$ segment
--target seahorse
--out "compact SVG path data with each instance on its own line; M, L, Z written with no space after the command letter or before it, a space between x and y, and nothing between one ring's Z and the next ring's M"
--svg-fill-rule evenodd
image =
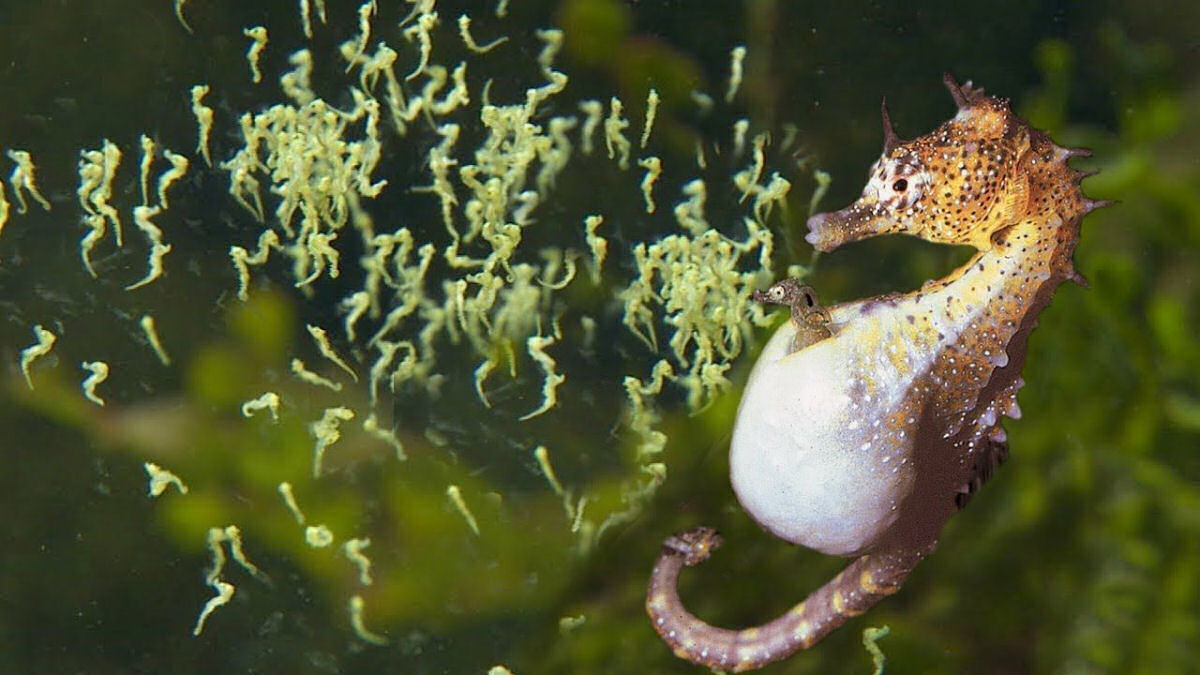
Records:
M1001 416L1019 417L1017 398L1029 335L1058 285L1068 280L1087 285L1071 262L1084 215L1106 203L1085 198L1079 183L1088 174L1068 167L1068 159L1091 154L1083 149L1061 147L1012 112L1008 103L967 82L960 86L948 73L943 79L958 109L955 116L928 134L907 142L897 136L883 104L884 146L860 198L843 210L811 216L806 240L822 252L875 235L903 233L934 242L971 245L978 251L961 268L910 293L894 293L820 309L812 292L787 279L755 297L761 301L791 305L793 319L775 331L752 370L736 415L730 450L731 483L743 508L766 530L790 542L855 559L840 574L772 622L738 631L707 624L684 609L676 587L681 568L701 563L722 542L714 530L702 527L667 538L651 575L645 605L654 628L679 657L712 668L737 672L757 668L814 645L837 627L895 592L916 565L934 550L943 527L1008 454Z

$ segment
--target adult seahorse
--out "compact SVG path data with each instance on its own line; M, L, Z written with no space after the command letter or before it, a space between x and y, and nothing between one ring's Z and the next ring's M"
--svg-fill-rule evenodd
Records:
M680 658L732 672L757 668L813 645L842 623L895 592L916 564L934 549L943 526L1008 453L1000 416L1018 417L1017 397L1028 337L1057 286L1066 280L1084 281L1071 264L1083 216L1104 203L1086 199L1078 185L1084 173L1069 168L1066 161L1087 151L1063 148L1011 112L1008 103L946 76L944 81L959 109L955 117L925 136L906 142L896 136L884 107L884 148L859 199L844 210L810 217L807 240L822 252L870 236L902 232L935 242L972 245L979 251L961 268L910 293L887 295L820 309L809 290L788 279L757 296L760 301L791 305L793 318L773 335L752 371L737 414L730 450L731 482L741 504L760 525L781 538L827 553L856 558L844 571L785 614L761 626L740 630L717 629L687 612L676 594L679 569L702 562L721 541L712 529L700 528L668 538L652 574L645 604L654 627Z

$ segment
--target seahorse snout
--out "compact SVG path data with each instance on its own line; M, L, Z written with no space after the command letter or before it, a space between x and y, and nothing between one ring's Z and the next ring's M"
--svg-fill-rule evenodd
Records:
M821 240L820 232L823 228L828 214L822 213L811 216L807 221L807 226L809 230L805 237L806 242L819 249L819 244Z
M817 214L810 217L807 222L809 232L804 239L820 252L832 251L843 244L874 235L896 231L900 228L891 220L878 218L878 210L873 203L861 200L839 211Z

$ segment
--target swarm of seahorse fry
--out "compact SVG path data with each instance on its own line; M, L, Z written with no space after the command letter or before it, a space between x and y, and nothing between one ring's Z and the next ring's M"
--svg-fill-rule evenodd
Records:
M958 110L954 117L930 133L908 142L898 138L884 109L884 150L871 169L862 196L845 210L810 217L807 240L821 252L879 234L906 233L933 242L970 245L978 251L964 266L915 290L819 308L813 295L787 279L755 299L792 306L792 318L770 339L749 377L735 422L730 451L731 482L741 504L760 525L781 538L826 553L855 558L844 571L776 620L745 630L718 629L688 613L675 588L680 568L701 563L721 542L713 529L700 528L668 538L652 574L645 604L655 630L680 658L721 670L742 671L761 667L809 647L898 588L917 563L934 549L944 524L990 476L1009 451L1001 416L1018 417L1017 393L1029 335L1058 285L1067 280L1083 281L1071 263L1083 216L1104 203L1086 199L1078 185L1084 173L1068 167L1067 161L1088 151L1063 148L1011 112L1008 102L944 77Z

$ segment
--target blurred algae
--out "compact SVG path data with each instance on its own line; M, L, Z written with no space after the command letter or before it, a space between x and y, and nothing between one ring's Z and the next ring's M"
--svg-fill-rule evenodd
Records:
M287 61L277 80L282 97L260 93L252 107L238 111L227 85L198 83L177 92L195 119L192 157L174 153L152 134L140 133L136 149L105 138L99 148L78 150L77 218L85 226L75 263L98 288L122 292L116 313L142 317L133 325L84 324L64 313L55 334L35 325L38 343L21 352L20 368L31 390L21 401L142 462L165 533L193 555L208 549L207 596L195 593L194 634L217 630L244 589L278 594L276 565L295 566L346 610L343 626L365 644L386 645L407 625L435 631L457 624L463 611L480 618L548 604L605 532L636 517L667 476L660 406L699 413L730 388L729 368L769 319L749 295L773 278L774 235L792 183L769 166L766 129L746 144L747 124L739 125L737 150L710 148L722 161L699 161L654 134L686 112L648 85L631 111L617 95L579 101L557 60L567 36L558 28L535 31L536 58L522 64L529 40L482 16L450 19L430 0L410 0L398 7L367 1L354 14L301 2L299 17L312 44L289 44L282 15L245 29L247 83L269 85L271 64ZM227 267L203 272L221 281L221 322L185 340L168 296L188 265L210 260L223 254ZM209 189L220 181L227 202L213 207L233 226L225 236L185 237L185 221L208 218L188 192ZM85 397L108 408L103 418L68 402L64 368L44 361L52 346L67 360L87 351ZM26 192L47 210L28 154L8 153L17 165L9 185L23 214ZM115 340L139 343L138 357L114 356L112 372L94 353ZM600 180L610 193L562 199L560 184ZM736 48L724 101L735 103L747 50ZM316 49L345 22L358 28L333 54ZM131 250L145 256L145 269L133 278L111 260L128 258ZM176 2L175 13L186 30L203 35L205 26ZM123 217L145 235L140 243L122 237ZM157 384L153 372L175 373L182 387ZM98 331L109 337L92 345L84 335ZM711 217L713 190L721 216Z

